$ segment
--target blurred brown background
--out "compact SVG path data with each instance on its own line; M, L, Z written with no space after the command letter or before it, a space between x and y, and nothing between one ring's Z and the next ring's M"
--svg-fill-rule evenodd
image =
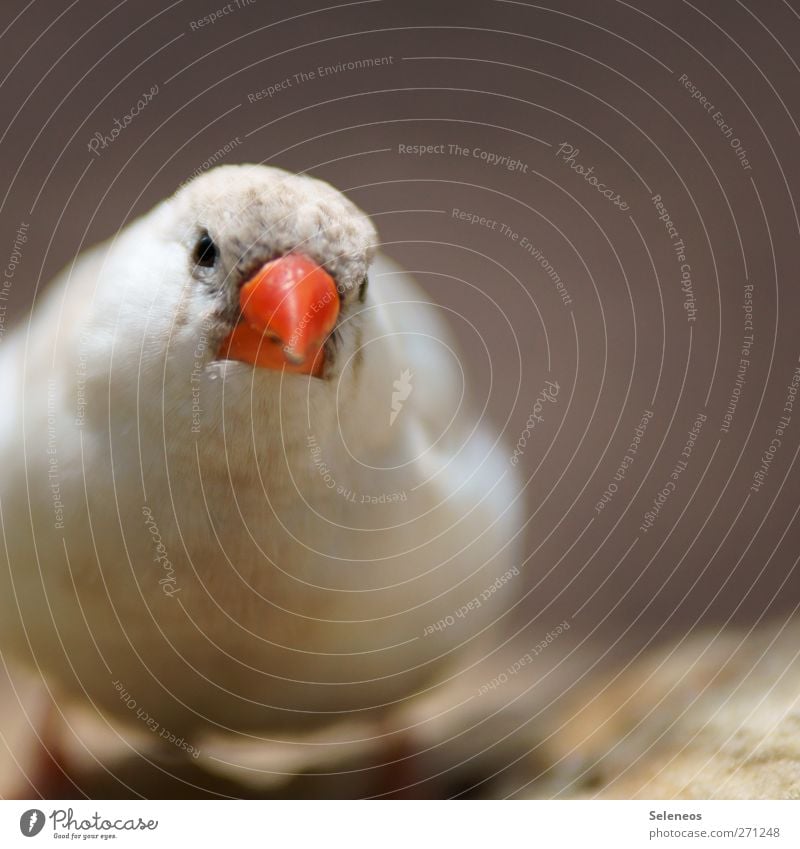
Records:
M792 192L800 179L798 144L800 21L792 3L673 2L451 2L372 0L325 7L315 2L120 2L80 0L72 5L6 2L3 7L0 262L13 273L4 293L4 331L24 316L39 289L80 250L112 234L210 162L263 162L327 179L375 217L386 252L417 274L436 300L452 308L478 410L484 401L512 451L546 379L560 383L558 402L547 406L521 457L531 518L525 544L527 586L515 615L532 638L566 618L597 655L704 625L788 615L800 601L797 452L800 445L800 402L796 405L760 488L750 488L776 432L798 361L798 214ZM706 417L674 487L647 531L645 515L668 483L700 413ZM752 284L753 341L743 383L737 385L747 284ZM118 135L93 154L88 143L111 132L154 86L158 91ZM614 478L645 411L653 411L636 455L619 482ZM616 206L571 165L587 167L621 199ZM400 145L444 145L428 155L402 154ZM660 194L678 237L661 220L652 196ZM481 158L481 151L519 161L511 170ZM493 227L458 219L454 208L498 223ZM595 507L612 481L619 488L600 512ZM734 392L738 400L728 429L723 419ZM551 274L562 280L570 303L563 303ZM681 264L689 265L690 289L682 289ZM199 26L200 18L226 9L218 20ZM685 261L675 259L678 240L685 245Z

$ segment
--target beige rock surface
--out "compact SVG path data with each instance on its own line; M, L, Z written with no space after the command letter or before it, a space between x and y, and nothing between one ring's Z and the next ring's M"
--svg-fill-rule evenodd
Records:
M548 742L549 760L564 765L556 777L538 784L535 795L555 795L562 798L624 798L796 799L800 794L800 622L792 622L734 631L707 631L648 653L603 684L594 679L574 701L574 711Z

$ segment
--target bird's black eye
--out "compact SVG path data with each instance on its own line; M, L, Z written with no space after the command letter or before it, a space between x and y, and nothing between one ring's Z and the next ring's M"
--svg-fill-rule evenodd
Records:
M208 268L214 267L219 256L219 251L213 240L207 232L203 232L197 242L194 249L193 258L196 265Z

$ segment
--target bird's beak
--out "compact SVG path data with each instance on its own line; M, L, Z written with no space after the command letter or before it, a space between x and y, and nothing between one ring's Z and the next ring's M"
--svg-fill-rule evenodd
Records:
M242 319L222 343L219 353L220 358L239 360L257 366L320 376L324 363L323 345L335 325L339 311L339 297L333 280L327 272L304 255L291 253L266 263L241 287L239 295Z

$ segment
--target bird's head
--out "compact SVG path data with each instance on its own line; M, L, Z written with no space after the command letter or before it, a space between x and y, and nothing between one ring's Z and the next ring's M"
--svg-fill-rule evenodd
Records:
M185 362L235 361L240 368L277 370L326 378L336 371L337 354L350 337L345 327L366 296L368 266L376 243L376 232L368 217L338 191L319 180L256 164L218 167L192 180L145 219L159 248L153 253L159 269L152 269L160 291L149 294L160 307L153 321L168 320L171 326L161 328L167 335L170 358Z

